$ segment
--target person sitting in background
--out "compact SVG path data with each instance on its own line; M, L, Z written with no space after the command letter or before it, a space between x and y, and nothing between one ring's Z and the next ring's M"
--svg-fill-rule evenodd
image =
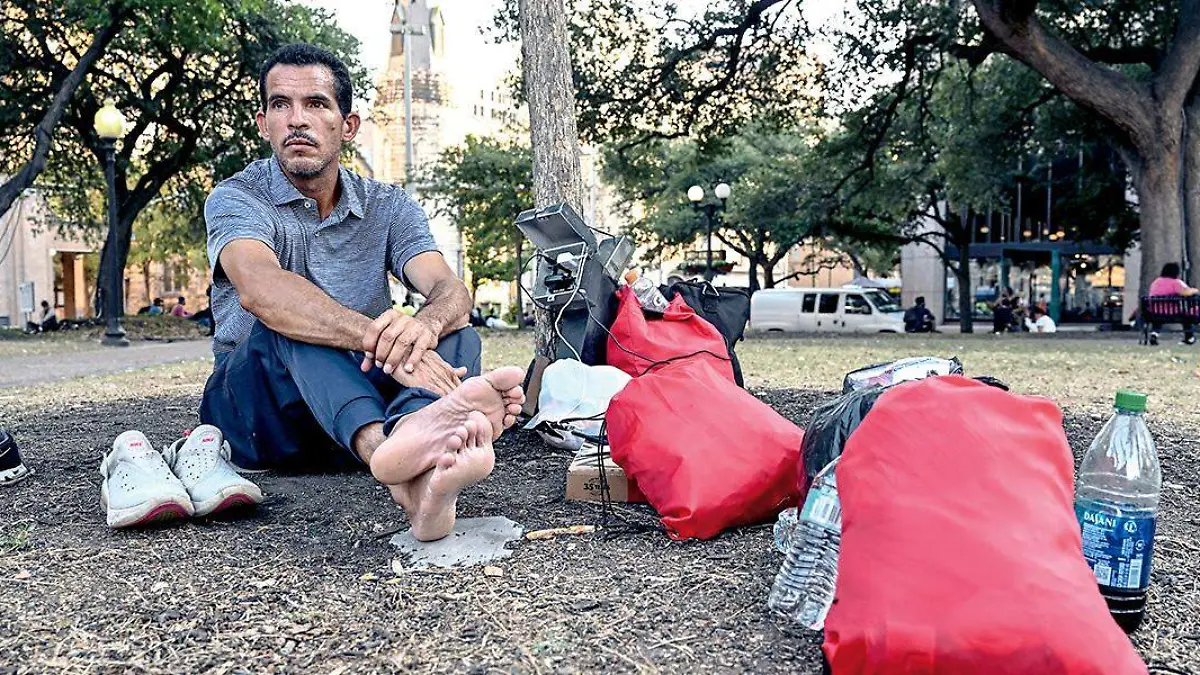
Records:
M1179 278L1181 272L1179 264L1171 262L1164 265L1159 277L1154 280L1150 286L1148 296L1153 297L1173 296L1188 297L1197 295L1200 291L1190 287ZM1192 345L1196 343L1194 332L1195 319L1185 317L1183 322L1184 337L1181 344ZM1154 321L1150 335L1150 345L1157 345L1159 336L1163 323Z
M1004 296L993 310L993 333L999 334L1008 332L1011 326L1014 317L1010 299Z
M485 327L486 321L481 311L478 307L474 307L470 312L469 317L469 324L473 327Z
M171 311L171 315L176 317L185 318L189 317L190 315L185 306L186 300L185 296L179 296L176 304Z
M208 306L204 309L187 318L208 329L207 335L212 336L215 331L215 325L212 312L212 287L210 283L206 292L208 300Z
M160 297L154 299L154 300L148 311L148 314L154 316L165 314L163 299Z
M925 298L922 296L916 298L914 307L907 310L904 315L905 333L930 333L934 332L935 328L936 319L932 313L925 305Z
M1032 318L1026 320L1027 327L1030 332L1043 333L1053 333L1057 332L1057 326L1053 319L1040 307L1035 305L1030 311Z
M48 301L43 300L41 303L41 314L38 322L28 321L26 325L26 332L31 333L57 331L60 326L54 309L49 305Z

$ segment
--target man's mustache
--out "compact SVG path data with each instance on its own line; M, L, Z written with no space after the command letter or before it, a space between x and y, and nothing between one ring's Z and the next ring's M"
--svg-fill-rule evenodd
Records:
M314 146L318 145L317 140L312 136L302 131L297 130L290 133L286 136L283 142L284 146L288 145L291 141L299 139L307 142Z

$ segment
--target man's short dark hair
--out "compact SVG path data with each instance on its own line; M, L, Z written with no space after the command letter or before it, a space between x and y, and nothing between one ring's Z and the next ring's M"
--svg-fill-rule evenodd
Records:
M309 44L299 43L284 46L272 53L260 70L259 83L261 105L266 111L267 102L266 79L271 69L278 65L289 65L298 66L321 65L327 67L332 72L335 82L335 94L339 110L343 117L350 115L353 97L352 84L349 72L344 63L328 50Z
M925 297L923 296L918 296L915 300L915 304L918 305L924 305L926 301Z
M1181 273L1181 269L1179 263L1171 262L1165 264L1162 269L1161 274L1162 277L1177 279Z

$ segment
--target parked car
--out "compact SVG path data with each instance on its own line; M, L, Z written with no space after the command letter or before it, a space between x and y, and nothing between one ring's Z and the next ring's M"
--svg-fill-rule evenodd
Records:
M837 288L781 288L760 290L752 296L749 330L756 332L783 332L904 333L903 309L894 298L885 291L852 286Z

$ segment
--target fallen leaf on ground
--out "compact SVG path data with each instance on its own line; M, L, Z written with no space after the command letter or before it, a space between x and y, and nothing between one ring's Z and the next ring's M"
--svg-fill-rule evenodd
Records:
M558 535L575 535L586 534L594 532L596 528L592 525L574 525L567 527L553 528L529 532L525 535L527 540L536 540L551 539Z
M360 578L361 581L372 581L379 580L377 576L371 573L365 573Z
M483 572L485 576L494 577L502 577L504 573L502 569L498 567L494 566L484 566Z
M13 578L16 580L23 580L28 579L33 575L27 570L20 570Z

